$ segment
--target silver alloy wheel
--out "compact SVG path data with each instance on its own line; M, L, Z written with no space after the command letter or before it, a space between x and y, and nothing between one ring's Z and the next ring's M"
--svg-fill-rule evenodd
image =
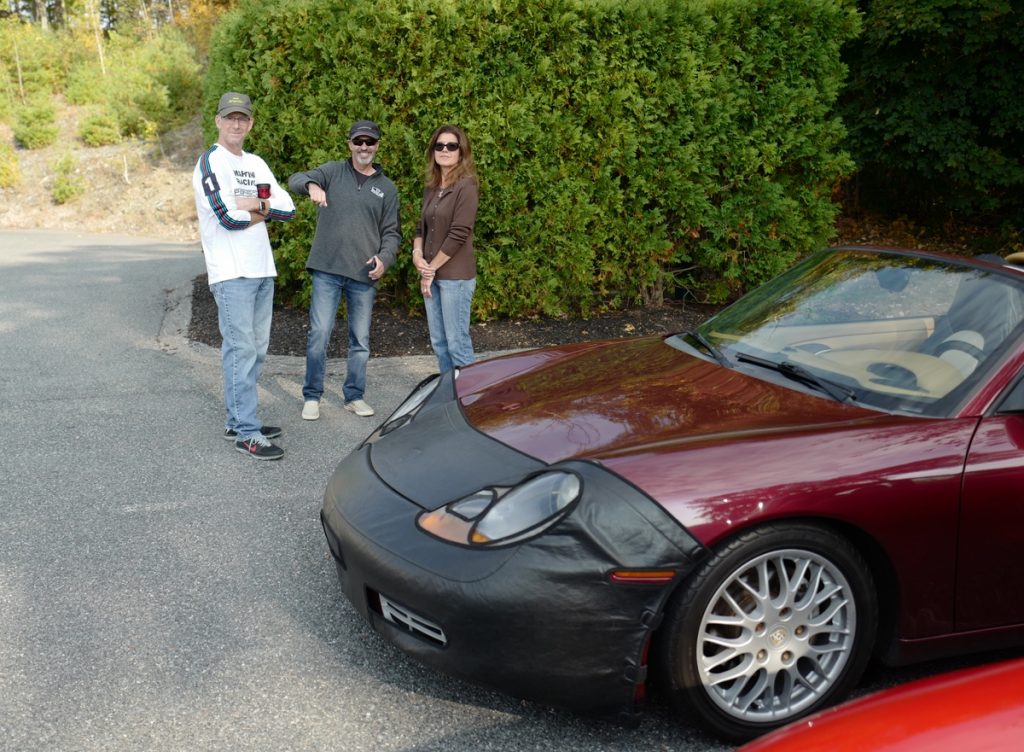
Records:
M709 698L731 718L751 723L778 723L797 714L821 697L841 674L855 645L857 614L850 584L836 565L823 556L805 550L788 549L769 552L746 562L732 572L712 597L702 617L698 637L697 670Z

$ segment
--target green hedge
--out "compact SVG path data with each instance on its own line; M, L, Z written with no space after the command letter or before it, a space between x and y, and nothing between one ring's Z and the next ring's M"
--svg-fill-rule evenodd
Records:
M1024 224L1024 3L1002 0L860 0L865 12L864 34L843 53L851 67L851 79L840 106L850 130L849 146L859 166L860 197L865 205L889 211L942 216L952 212Z
M207 135L213 139L212 112L219 94L231 88L253 95L257 118L248 146L265 158L282 180L294 171L347 155L346 127L360 116L377 120L385 133L379 156L403 196L403 229L410 234L418 212L426 141L437 124L456 121L468 131L481 174L482 197L476 230L480 269L474 313L479 317L577 314L662 301L665 296L687 293L716 302L763 280L829 239L836 211L830 194L852 164L839 146L846 133L831 111L845 73L838 51L859 28L856 13L843 0L757 0L596 2L583 0L357 0L339 1L248 3L224 18L213 34L205 91ZM313 231L313 211L302 200L298 220L276 231L280 289L287 298L306 299L304 267ZM398 271L388 274L383 291L416 306L407 237Z

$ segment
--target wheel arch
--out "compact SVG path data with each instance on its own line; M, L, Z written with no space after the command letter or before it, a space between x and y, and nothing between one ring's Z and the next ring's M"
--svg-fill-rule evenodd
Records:
M878 660L894 638L898 612L899 588L892 562L882 546L868 533L862 529L839 520L812 516L798 516L766 520L734 531L709 546L710 552L719 552L729 547L741 537L754 532L767 532L775 528L795 525L811 527L843 539L859 554L870 575L877 603L876 620L874 634L870 637L872 645L870 655L873 660ZM656 693L669 692L671 683L664 671L667 663L664 659L668 634L667 614L674 601L683 596L691 581L700 577L703 568L700 564L677 582L671 593L664 600L657 630L652 633L648 658L652 686Z
M874 581L878 602L878 626L875 639L875 657L883 656L896 637L900 599L897 574L890 558L884 549L873 536L858 526L833 518L805 515L792 517L779 517L744 526L717 540L709 548L714 551L729 545L732 541L750 531L779 525L806 524L828 530L848 540L865 559ZM671 600L696 573L700 565L675 582L672 593L664 600L661 610L663 614ZM652 636L652 651L657 643L657 632L662 627L659 622L659 629Z
M849 541L857 548L869 566L875 586L878 606L878 619L873 654L876 660L886 653L889 647L896 637L900 599L898 575L889 556L875 538L861 528L839 520L823 518L806 518L806 522L828 528Z

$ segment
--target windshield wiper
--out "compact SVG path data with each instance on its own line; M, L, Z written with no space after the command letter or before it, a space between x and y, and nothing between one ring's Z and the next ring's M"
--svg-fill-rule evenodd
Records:
M854 390L850 388L818 376L802 366L790 361L777 362L767 359L741 353L736 356L737 360L777 371L788 378L816 388L841 403L856 399Z
M729 368L730 364L724 354L702 334L697 331L686 331L683 335L691 338L699 344L704 349L711 354L718 363Z

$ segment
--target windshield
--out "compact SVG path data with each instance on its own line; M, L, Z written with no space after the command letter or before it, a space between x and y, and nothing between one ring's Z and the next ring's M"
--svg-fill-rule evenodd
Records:
M992 270L935 258L866 249L844 249L819 252L750 294L703 324L698 333L734 365L757 376L791 381L797 373L804 388L838 386L847 389L852 403L887 410L934 416L946 415L994 362L1024 321L1024 291L1016 280Z

